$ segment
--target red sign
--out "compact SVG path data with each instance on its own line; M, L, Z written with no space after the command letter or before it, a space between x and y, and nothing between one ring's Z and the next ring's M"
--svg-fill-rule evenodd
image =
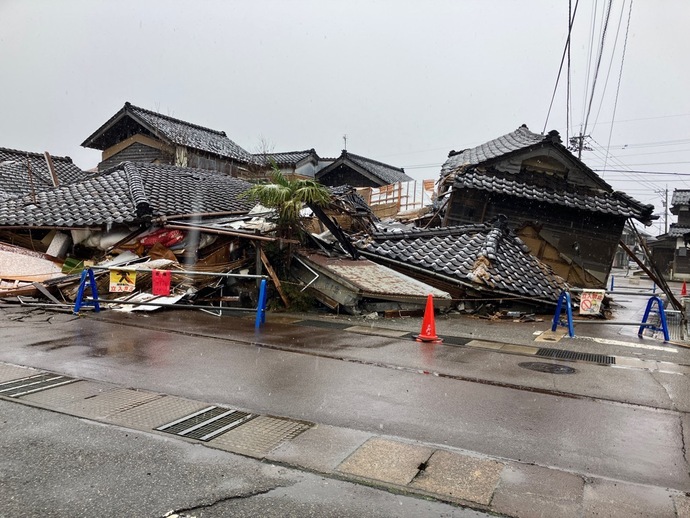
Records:
M160 296L170 296L171 272L168 270L152 270L152 291L153 295Z

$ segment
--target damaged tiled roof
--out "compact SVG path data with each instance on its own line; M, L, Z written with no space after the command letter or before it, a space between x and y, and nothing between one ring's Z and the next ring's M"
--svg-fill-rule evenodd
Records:
M4 148L0 148L0 199L29 194L33 191L38 191L53 187L53 183L44 154L23 151ZM83 171L73 163L70 157L51 156L59 184L66 184L78 181L87 177L89 173Z
M357 243L363 254L373 259L398 263L401 267L408 266L417 271L424 270L431 276L479 290L493 290L498 293L555 303L566 284L564 280L558 276L546 265L530 254L525 244L508 229L488 224L479 224L469 226L447 227L428 230L416 229L393 233L376 233L368 240L363 240Z
M130 117L142 125L153 134L161 137L171 143L247 163L252 162L252 155L228 138L225 132L207 128L135 106L127 102L123 108L81 144L82 146L98 149L105 149L109 146L100 142L100 138L124 118Z
M651 221L654 209L653 205L642 204L621 191L608 192L577 187L557 177L536 173L521 172L520 176L495 170L487 172L476 169L470 169L456 176L454 186L461 188L470 188L535 200L541 202L618 216L634 218L644 222Z
M29 195L8 200L0 205L0 226L48 226L75 227L119 223L131 223L167 215L221 212L248 212L255 204L239 196L252 185L238 179L202 170L164 165L126 163L80 182L46 190L36 194L35 199Z
M451 152L442 167L441 179L452 178L454 188L478 189L588 211L625 217L631 217L648 225L657 217L653 215L654 206L641 203L621 191L613 191L613 188L563 146L558 132L552 131L545 135L533 133L523 124L517 130L473 148L458 152ZM590 178L596 187L587 188L578 186L562 177L544 173L524 171L516 172L499 171L496 167L496 159L503 159L512 154L530 150L534 147L548 146L553 148Z
M458 152L450 152L449 157L443 165L441 175L443 178L458 168L477 165L505 155L540 143L546 141L552 141L557 138L560 143L560 137L553 133L547 135L537 134L530 131L525 124L517 129L517 130L480 145L476 147Z
M267 165L273 162L280 166L281 165L295 165L309 156L314 156L318 161L318 156L313 148L312 149L301 151L284 152L274 153L263 153L253 154L252 156L255 162L262 165Z
M377 220L379 219L373 214L370 206L366 202L364 198L358 193L354 187L347 185L340 185L342 186L329 187L329 189L334 198L343 200L353 208L357 212L367 213Z

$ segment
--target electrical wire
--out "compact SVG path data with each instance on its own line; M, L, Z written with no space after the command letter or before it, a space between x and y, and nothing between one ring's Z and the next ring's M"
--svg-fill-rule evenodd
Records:
M613 65L614 59L616 55L616 49L618 46L619 36L623 18L625 4L625 0L621 6L620 13L611 51L606 77L601 95L599 104L596 116L590 132L593 132L598 122L604 103L605 95L609 82L610 75Z
M588 124L591 113L592 104L597 82L602 59L606 36L613 0L609 0L604 22L602 28L602 34L598 52L592 85L584 124L583 134L587 133Z
M620 89L622 75L624 62L626 54L627 44L629 32L631 16L632 12L633 0L630 0L626 30L623 48L622 52L621 63L613 109L612 122L610 126L609 136L606 149L608 158L610 145L612 136ZM606 161L603 168L606 168L607 163Z
M564 63L570 47L571 36L575 13L570 18L570 10L569 13L569 20L568 33L559 68L547 114L542 134L545 134L550 114L553 106ZM576 0L575 11L576 11L580 0Z

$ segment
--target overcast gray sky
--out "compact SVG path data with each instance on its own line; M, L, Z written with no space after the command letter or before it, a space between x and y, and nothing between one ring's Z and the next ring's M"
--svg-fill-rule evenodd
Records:
M533 131L542 132L567 35L568 0L341 1L315 0L190 1L0 0L0 65L0 147L70 156L84 170L96 166L101 153L81 148L79 144L127 102L224 132L249 152L258 152L262 138L277 152L314 148L321 157L339 156L346 133L348 151L404 168L413 178L436 178L449 150L471 147L509 132L524 123ZM594 140L583 158L592 169L603 169L609 141L608 169L681 173L690 173L690 70L688 66L690 3L685 0L636 0L633 5L620 89L618 85L630 0L613 1L587 132ZM572 132L579 132L584 121L608 1L580 0L572 37ZM661 207L659 189L690 188L690 176L606 172L603 179L640 200ZM565 69L546 130L556 129L566 138L566 74Z

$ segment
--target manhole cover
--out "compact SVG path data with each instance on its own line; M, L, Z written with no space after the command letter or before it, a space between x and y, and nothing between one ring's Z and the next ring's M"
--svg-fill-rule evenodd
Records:
M534 371L555 374L572 374L578 372L573 368L568 366L557 364L546 363L538 362L524 362L518 364L520 367Z

